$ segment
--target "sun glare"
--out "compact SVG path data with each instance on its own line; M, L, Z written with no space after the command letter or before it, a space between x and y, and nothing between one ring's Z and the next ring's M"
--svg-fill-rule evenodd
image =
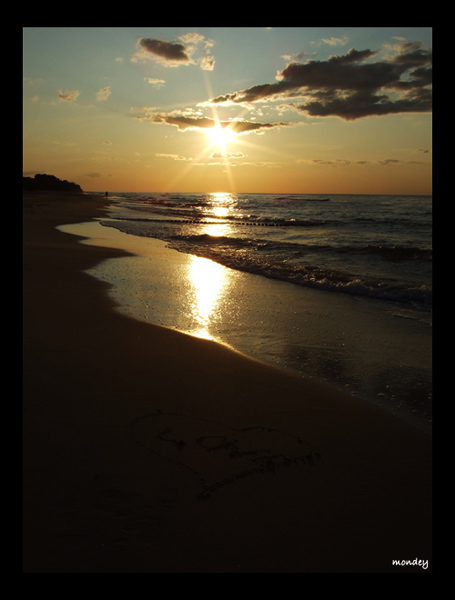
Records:
M227 126L223 127L218 123L214 127L207 130L207 135L210 141L212 146L217 146L222 152L226 152L226 148L228 143L232 141L234 137L233 131Z

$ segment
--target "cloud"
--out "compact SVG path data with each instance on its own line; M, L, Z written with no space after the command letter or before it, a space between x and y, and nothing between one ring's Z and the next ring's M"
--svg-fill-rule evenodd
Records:
M377 161L361 160L355 160L337 159L333 160L313 159L302 159L296 160L297 164L316 165L335 167L362 166L375 166L379 165L383 166L400 165L419 165L426 164L422 161L399 160L391 158Z
M110 86L108 86L98 90L96 93L96 97L97 101L102 101L107 100L107 98L111 95Z
M176 126L180 131L209 129L216 126L227 127L234 133L239 135L268 130L274 128L289 126L289 124L281 122L273 123L261 123L243 120L219 121L197 114L190 114L179 111L175 111L170 113L157 113L153 112L147 108L143 108L144 115L136 117L141 120L146 120L158 124L163 123Z
M165 80L157 78L145 78L145 80L148 83L157 87L160 87L165 84Z
M181 155L166 153L158 153L154 155L158 158L168 158L173 160L184 161L190 161L193 159L191 158L187 158Z
M61 90L59 90L58 95L59 100L71 103L73 103L76 101L80 94L81 93L77 90L68 91L64 92Z
M215 61L213 56L205 56L201 58L199 63L202 70L212 71L213 70L215 65Z
M147 53L168 62L183 62L187 63L191 61L190 56L185 51L185 45L178 43L172 43L155 39L147 39L141 38L139 41L139 46Z
M276 77L277 83L256 85L248 89L212 98L210 102L216 104L246 104L262 102L303 99L303 102L288 104L296 111L315 117L336 116L346 120L351 120L376 115L417 112L430 112L432 107L431 80L431 52L422 48L419 43L408 42L394 47L392 55L377 61L372 61L377 55L378 51L350 49L345 55L332 56L326 61L309 60L305 63L291 62Z
M210 158L214 159L225 158L243 158L246 156L241 152L229 153L217 152L213 152L210 156Z
M325 43L329 45L335 46L336 45L343 45L347 43L347 36L343 36L343 38L338 38L333 36L330 38L326 38L322 40Z
M202 70L213 70L215 63L214 57L208 54L214 43L215 42L197 33L188 33L177 38L180 41L170 42L163 40L148 38L140 38L137 43L138 49L131 59L134 62L145 59L152 59L157 61L167 67L177 67L183 65L199 65Z

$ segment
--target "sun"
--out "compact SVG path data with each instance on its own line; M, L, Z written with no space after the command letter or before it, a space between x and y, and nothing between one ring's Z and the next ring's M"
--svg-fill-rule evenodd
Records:
M221 126L219 122L215 126L207 130L206 133L209 139L212 146L217 146L221 151L225 154L228 143L232 142L235 135L232 130L229 126Z

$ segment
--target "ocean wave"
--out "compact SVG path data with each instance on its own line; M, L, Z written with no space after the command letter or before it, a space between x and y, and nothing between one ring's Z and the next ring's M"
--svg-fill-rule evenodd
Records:
M278 252L291 253L295 256L303 256L307 253L322 253L327 252L350 255L360 254L377 256L387 261L426 260L431 260L432 250L414 247L377 245L341 246L324 244L320 245L316 244L294 243L288 239L284 242L259 239L241 238L226 236L213 236L209 234L200 234L184 235L178 234L168 236L176 241L192 243L196 245L229 246L235 248L256 246L256 249Z
M432 250L415 247L401 246L371 245L366 245L364 246L343 246L339 248L336 248L336 252L344 254L363 254L376 255L386 260L391 261L418 260L429 260L432 256Z
M288 196L280 196L275 198L276 201L283 202L291 203L310 202L329 202L330 198L313 197L309 197L297 196L290 195Z
M329 225L335 225L337 222L325 220L300 220L292 218L287 219L279 218L244 216L243 215L237 216L236 215L219 217L215 215L207 215L196 212L183 209L173 209L169 211L161 211L151 216L145 217L112 217L113 220L135 222L164 223L162 222L189 224L196 223L209 225L227 223L234 225L249 227L293 227L304 228L323 227Z
M404 285L388 284L383 281L342 272L336 270L309 265L294 264L291 262L279 261L279 253L272 253L272 258L264 259L264 252L243 252L240 242L236 247L225 238L209 244L193 244L191 240L175 239L170 241L169 246L179 251L210 259L230 268L259 275L305 287L397 302L411 305L421 309L427 310L431 307L432 293L428 286L408 287ZM242 248L247 248L253 246L251 242L245 241Z
M378 234L374 228L368 231L351 229L352 219L345 231L337 226L341 223L335 210L329 216L304 210L297 219L295 211L279 211L275 214L267 209L261 212L234 213L219 217L197 209L203 204L201 196L144 195L137 213L126 210L122 216L103 220L100 224L120 229L124 233L161 239L178 251L207 258L230 268L288 282L297 285L408 304L427 310L431 307L431 283L428 278L432 254L426 237L392 236L388 245L380 242L388 237L380 229ZM227 225L219 231L222 235L211 235L210 225ZM281 227L288 228L280 232Z

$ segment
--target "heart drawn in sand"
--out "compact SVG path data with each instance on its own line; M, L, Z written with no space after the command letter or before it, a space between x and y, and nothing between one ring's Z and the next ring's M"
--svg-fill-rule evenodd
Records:
M265 473L273 474L282 468L297 465L313 465L322 457L310 444L299 437L276 429L260 426L254 426L236 429L221 423L180 414L159 411L135 419L132 423L132 435L140 444L164 458L177 463L191 470L197 477L203 490L197 495L201 499L208 499L213 492L244 477Z

